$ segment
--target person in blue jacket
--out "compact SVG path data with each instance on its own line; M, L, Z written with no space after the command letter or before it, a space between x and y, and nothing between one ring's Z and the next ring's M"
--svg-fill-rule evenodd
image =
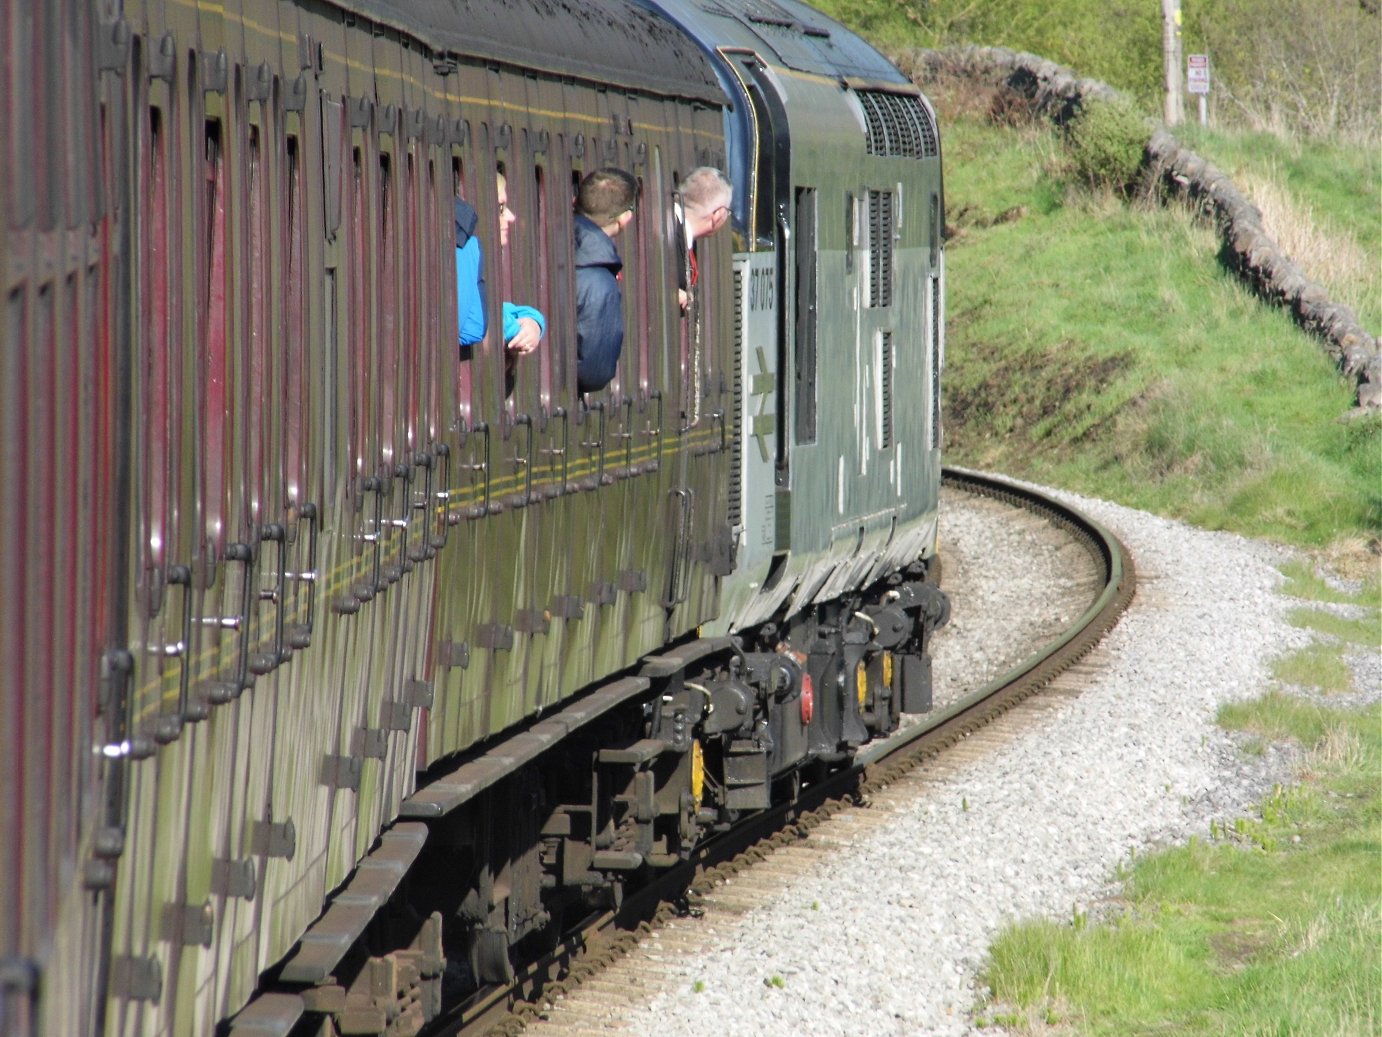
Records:
M482 341L486 330L486 292L481 245L476 233L478 214L468 202L458 198L454 200L454 214L456 245L456 266L459 339L461 347L472 346Z
M523 356L536 350L545 332L545 319L542 313L535 308L506 301L502 305L503 339L510 357ZM517 220L517 215L509 204L506 179L503 173L498 173L497 179L500 249L507 250L509 243L510 228Z
M609 167L588 174L578 185L574 222L577 322L577 387L581 394L601 390L615 377L625 332L620 281L622 262L613 240L631 221L636 210L639 183L630 173Z
M455 223L458 326L459 343L463 347L472 346L483 340L487 327L487 309L482 247L476 233L478 215L470 204L457 198L453 206ZM506 302L502 304L503 336L507 351L515 355L523 355L536 349L545 331L545 318L537 308ZM499 235L501 249L507 247L510 228L517 216L508 205L505 177L500 173L498 180Z

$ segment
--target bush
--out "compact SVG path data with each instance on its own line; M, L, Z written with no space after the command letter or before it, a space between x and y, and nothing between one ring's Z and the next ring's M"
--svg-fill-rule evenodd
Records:
M1065 142L1075 177L1089 187L1113 189L1126 194L1137 181L1150 133L1147 118L1128 101L1121 98L1113 101L1087 100L1080 112L1066 125Z

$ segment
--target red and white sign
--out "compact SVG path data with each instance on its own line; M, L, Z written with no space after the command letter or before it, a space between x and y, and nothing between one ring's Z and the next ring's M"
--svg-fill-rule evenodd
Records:
M1188 54L1187 59L1187 76L1188 92L1192 94L1209 94L1210 80L1209 55L1204 54Z

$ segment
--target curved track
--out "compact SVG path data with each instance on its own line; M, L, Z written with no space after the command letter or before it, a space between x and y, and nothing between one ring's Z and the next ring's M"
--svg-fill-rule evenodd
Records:
M694 911L692 904L730 876L752 866L780 846L799 842L804 834L844 808L854 805L955 745L1047 686L1097 645L1126 610L1136 592L1133 559L1116 537L1102 525L1038 492L1001 479L961 469L947 467L944 476L946 487L996 500L1044 519L1084 547L1100 574L1097 592L1070 626L1000 676L860 752L852 766L799 791L794 801L754 815L734 830L701 847L689 862L669 870L653 885L627 897L618 909L590 918L560 942L550 955L519 970L512 986L485 989L440 1024L435 1033L465 1035L486 1033L517 1034L543 1011L541 1005L596 977L652 929L679 915Z

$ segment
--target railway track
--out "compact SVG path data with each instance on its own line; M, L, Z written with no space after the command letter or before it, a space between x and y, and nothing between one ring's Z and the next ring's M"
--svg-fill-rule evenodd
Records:
M608 1024L644 1000L667 956L704 953L724 926L852 844L859 834L888 824L890 815L912 801L941 768L954 768L988 753L1064 696L1077 694L1082 682L1080 660L1104 637L1130 603L1136 586L1132 559L1111 532L1051 499L1005 481L958 469L945 470L946 489L992 502L990 508L1018 525L1019 535L1034 550L1060 557L1065 598L1044 604L1048 615L997 656L1002 673L947 696L939 686L936 708L859 754L853 766L801 790L796 802L754 816L610 911L583 920L549 954L517 971L513 985L483 989L430 1032L449 1035L514 1034L525 1031L543 1037L571 1037L610 1032Z

